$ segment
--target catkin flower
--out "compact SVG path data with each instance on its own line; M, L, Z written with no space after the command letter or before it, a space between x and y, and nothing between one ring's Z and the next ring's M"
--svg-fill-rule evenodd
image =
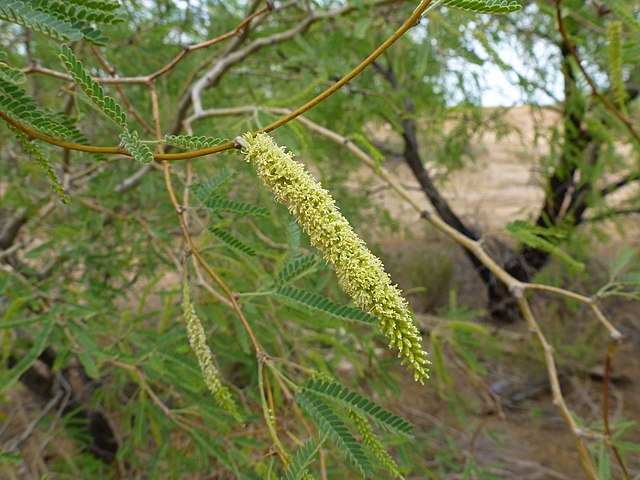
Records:
M397 478L403 480L404 478L400 472L398 466L394 460L384 448L375 434L371 426L365 417L353 409L349 409L347 413L350 419L356 427L364 444L367 445L378 461L387 471L393 478Z
M220 374L213 362L212 353L206 341L206 335L200 320L195 311L191 298L189 286L185 278L183 289L183 300L182 304L183 318L186 324L187 334L190 346L196 357L205 383L217 404L231 414L238 422L243 420L234 402L228 389L221 383Z
M273 193L277 201L285 205L310 237L311 244L317 248L336 271L340 287L353 298L356 304L378 318L380 330L389 340L389 348L398 348L398 356L403 356L403 364L408 363L408 368L413 371L415 379L422 383L424 378L428 378L428 361L426 352L422 348L420 335L406 301L385 271L381 260L370 252L346 219L339 211L332 196L316 181L303 165L293 160L293 153L277 145L268 134L253 135L249 134L237 141L245 147L246 160L253 163L261 180Z

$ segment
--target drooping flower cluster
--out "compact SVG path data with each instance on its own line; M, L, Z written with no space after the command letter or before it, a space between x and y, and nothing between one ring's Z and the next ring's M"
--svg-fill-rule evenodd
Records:
M228 389L221 383L220 374L213 362L213 355L207 343L205 331L192 303L189 286L185 278L183 289L183 300L182 305L183 319L186 324L187 334L190 346L196 357L201 370L202 376L205 383L218 405L227 411L239 421L243 420Z
M371 253L336 206L333 197L312 176L303 165L293 160L293 154L278 146L268 134L248 135L238 142L247 146L244 150L246 160L254 164L257 173L263 182L273 193L277 201L285 205L310 237L311 244L319 250L336 271L340 287L353 298L357 305L378 318L381 331L389 340L389 347L398 349L398 354L414 373L414 378L422 383L428 376L428 363L427 354L422 348L422 340L406 301L397 287L393 285L380 259Z

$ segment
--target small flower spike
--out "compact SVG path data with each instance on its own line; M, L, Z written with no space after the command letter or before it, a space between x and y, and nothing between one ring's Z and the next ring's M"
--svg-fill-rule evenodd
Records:
M408 368L413 371L415 380L422 382L428 375L428 363L427 354L422 348L422 340L407 303L384 269L381 260L371 253L339 210L329 192L323 188L301 164L293 160L293 153L277 145L269 135L263 133L255 136L248 134L236 141L243 149L247 161L253 163L257 173L267 188L272 191L277 201L285 205L310 237L311 244L318 249L335 270L341 288L352 297L357 305L378 318L380 330L389 340L389 348L396 348L399 356L404 357L402 364L408 364Z

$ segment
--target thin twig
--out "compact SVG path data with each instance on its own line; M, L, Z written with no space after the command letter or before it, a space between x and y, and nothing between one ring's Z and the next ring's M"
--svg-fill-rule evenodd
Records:
M268 379L268 375L265 371L265 365L264 356L260 356L258 363L258 383L264 420L268 427L270 435L273 441L276 452L283 466L286 468L289 464L288 455L278 437L276 425L275 408L273 404L273 399Z
M212 39L184 47L169 63L153 73L146 75L131 77L118 77L114 75L115 71L105 66L111 77L93 77L93 80L102 84L114 84L118 85L127 84L147 84L152 81L169 72L183 59L191 52L212 46L238 34L255 18L266 13L272 9L265 7L242 20L235 28L226 33ZM27 74L38 73L66 80L73 81L71 76L58 71L47 68L37 64L32 64L29 67L22 69L22 73Z
M553 402L560 411L565 421L569 426L574 436L582 464L589 478L593 480L597 480L597 476L596 471L586 445L582 438L585 433L577 424L570 411L566 403L561 389L556 366L553 354L553 348L546 339L535 318L527 300L522 294L516 297L522 315L536 337L543 351L552 393Z
M153 134L153 129L142 117L135 108L131 101L129 99L120 83L115 83L114 85L127 109L131 114L143 127L148 133ZM107 61L95 45L91 46L92 51L105 70L110 74L112 78L117 78L116 71Z
M605 433L610 440L612 436L609 423L609 390L611 366L613 357L617 344L614 340L609 345L605 362L603 385L602 414ZM625 480L631 480L631 477L628 471L617 446L608 441L608 444L612 451L622 471Z

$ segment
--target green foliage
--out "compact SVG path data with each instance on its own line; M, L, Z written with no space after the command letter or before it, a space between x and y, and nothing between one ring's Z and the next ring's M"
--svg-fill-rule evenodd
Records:
M81 31L68 21L58 18L46 10L39 10L33 7L32 4L17 0L2 0L0 3L0 19L19 24L27 28L44 34L56 40L65 41L79 41L83 36Z
M261 217L268 216L269 212L266 208L253 205L241 201L228 199L217 195L209 195L206 201L204 201L204 205L209 209L213 211L219 211L243 216L246 215Z
M100 30L88 24L91 23L115 24L124 21L115 11L119 5L116 1L60 1L56 0L24 1L11 1L1 0L0 5L0 19L6 20L43 34L55 40L64 41L76 41L84 39L98 45L104 45L108 39L102 35Z
M106 24L116 24L125 21L115 13L119 6L119 1L109 1L77 0L69 1L49 0L41 1L39 7L46 5L51 11L55 11L58 15L86 22L94 22Z
M26 76L19 70L11 66L6 62L7 58L6 52L0 50L0 80L14 85L18 85L22 84L26 82Z
M443 5L463 10L471 11L476 13L491 14L508 14L519 10L523 7L518 2L507 0L443 0Z
M82 90L96 106L117 124L117 125L126 130L127 126L126 116L122 109L115 99L105 94L104 90L98 82L92 79L91 75L86 71L81 61L77 58L66 44L62 44L59 57L67 71Z
M67 204L70 202L70 198L64 190L56 173L51 164L44 154L35 142L31 140L23 133L17 129L11 126L11 131L12 129L20 141L24 150L34 159L45 173L50 183L52 189L63 204Z
M136 131L131 131L125 130L125 132L121 133L120 138L124 146L132 155L137 161L145 165L151 163L154 159L153 154L147 144L141 142Z
M303 391L312 391L315 395L335 401L345 406L371 418L380 425L393 432L408 436L410 437L414 435L414 427L404 419L384 409L375 403L356 392L348 388L337 383L323 380L312 380L307 383Z
M327 435L336 445L342 453L359 472L365 477L368 475L372 468L370 462L359 444L331 406L313 392L309 390L303 390L300 394L296 396L296 403L306 410L323 433Z
M312 437L306 442L300 446L291 459L290 463L284 472L284 479L289 480L304 480L310 476L308 468L313 462L317 454L324 442L326 437L323 437L317 444Z
M527 245L547 252L555 256L569 266L579 271L584 270L584 264L573 259L560 248L551 239L557 240L566 236L566 232L559 229L552 229L537 227L525 221L517 220L506 225L506 230L517 239Z
M608 61L611 81L615 94L615 98L622 111L626 112L626 103L628 95L624 84L622 68L623 63L622 58L621 38L622 28L621 22L615 22L607 23Z
M640 268L636 256L636 252L629 248L624 248L614 260L609 269L609 277L608 282L601 287L596 294L596 297L607 297L611 296L626 297L636 299L640 299Z
M12 369L0 376L0 395L2 395L18 381L20 377L27 369L31 367L41 354L46 347L49 338L55 325L55 311L51 311L49 315L43 318L43 321L34 340L33 344L28 352L14 365Z
M626 2L622 0L607 0L606 4L622 21L626 25L636 33L640 33L640 22L633 8L633 3Z
M190 189L193 194L200 202L204 203L215 195L215 191L224 184L231 178L231 173L226 167L222 167L219 172L207 180L195 183L191 185Z
M322 295L298 289L288 286L277 286L274 290L274 294L284 302L289 304L322 312L340 320L360 322L370 324L374 324L378 319L357 308L341 305Z
M189 342L194 353L198 361L204 381L218 405L228 412L238 421L242 421L242 417L228 389L222 384L219 371L214 365L211 351L206 341L206 335L201 320L197 315L193 304L191 298L190 290L185 272L183 284L183 299L182 306L183 320L186 325Z
M397 464L385 449L378 438L374 433L368 421L360 414L354 410L349 410L348 415L355 425L363 442L372 453L376 461L382 469L393 477L403 479Z
M277 285L284 285L293 282L297 279L309 274L314 271L318 262L318 257L311 255L307 256L299 257L293 259L282 268L275 277L274 282Z
M475 320L485 315L483 310L471 310L464 306L459 306L456 293L453 289L449 295L449 304L447 308L442 310L443 320L431 329L430 336L434 360L434 374L438 395L443 399L456 400L453 379L444 361L447 356L455 356L459 364L464 365L473 383L478 384L481 376L486 375L487 371L477 353L483 350L490 351L488 345L489 331Z
M367 57L416 7L410 2L310 2L302 9L294 2L277 2L277 9L255 18L248 29L223 39L246 18L248 2L120 2L101 0L0 0L0 32L4 41L0 59L0 109L5 116L43 135L82 145L114 146L114 122L123 145L135 158L87 155L1 131L0 236L4 242L12 217L27 212L15 238L0 247L0 387L0 417L14 419L2 428L8 444L30 429L46 442L35 463L30 449L0 454L0 469L19 476L37 463L41 477L142 478L313 478L324 468L328 478L350 478L368 471L368 478L496 478L497 467L467 448L469 438L496 436L475 417L479 406L471 391L483 392L495 373L523 376L542 366L530 343L514 354L514 343L480 322L487 312L477 310L476 288L456 250L429 230L414 238L428 248L402 258L392 282L408 279L411 301L425 288L430 312L450 299L435 315L418 315L419 332L432 355L434 379L422 387L399 375L396 357L384 353L373 310L346 305L337 280L315 252L303 230L258 182L234 149L231 154L172 163L171 176L178 204L194 243L183 242L175 211L158 170L138 165L151 162L158 142L186 150L212 148L246 131L260 129L278 117L264 106L296 108ZM509 17L473 13L504 13L521 8L514 1L433 1L450 9L435 10L342 90L304 115L325 129L321 134L296 121L272 132L281 145L289 145L335 198L340 210L371 245L384 239L381 255L388 258L405 247L387 240L389 232L403 226L402 239L415 235L415 216L396 208L386 211L386 186L365 176L350 151L324 135L331 131L352 140L380 166L393 173L406 150L405 123L413 121L420 155L436 185L446 189L449 173L468 168L482 139L528 133L505 129L504 109L482 109L485 87L495 87L492 68L505 70L519 94L544 119L549 112L535 109L566 80L569 97L552 100L560 115L582 117L564 126L536 120L537 147L549 151L535 177L545 195L569 184L575 195L566 199L570 218L583 197L589 221L607 211L605 231L626 230L628 218L618 210L637 211L638 197L632 184L610 204L600 190L621 177L637 178L637 158L615 116L594 99L573 59L559 62L555 13L550 2L532 1L522 13ZM604 94L634 121L639 106L623 88L637 84L638 10L634 2L608 0L601 4L566 0L562 6L570 36ZM78 415L59 408L18 411L27 376L34 371L45 371L64 383L72 370L86 395L68 399L78 404ZM603 335L557 309L543 325L562 371L573 348L582 359L602 356L588 346L604 342ZM612 420L612 436L605 439L599 422L581 428L602 436L586 437L600 476L614 478L618 468L609 448L615 445L637 475L633 424ZM595 221L575 225L566 217L559 227L511 226L520 242L558 255L575 250L574 228L596 234ZM640 298L637 251L624 250L593 297L604 302ZM101 461L90 453L93 439L83 420L84 412L103 412L117 434L116 462ZM122 82L115 101L115 77L143 77L171 65L154 83L161 110L155 115L148 84ZM211 268L196 267L192 291L177 277L195 247ZM62 207L36 169L43 168L61 199L75 198ZM271 379L260 397L257 366ZM200 116L192 101L199 95L204 111L217 111L214 117ZM570 333L587 329L582 335L556 336L555 323ZM267 431L261 409L266 406L275 435ZM511 68L514 51L527 68ZM545 400L537 399L532 410L547 411ZM438 425L428 418L433 403L438 414ZM56 355L51 368L45 363L49 350ZM575 346L588 335L600 341ZM303 203L317 209L313 198L303 197ZM55 172L64 172L64 193ZM293 394L302 412L290 409ZM275 442L283 443L278 456L272 454ZM512 371L525 357L527 369ZM457 415L452 431L448 411ZM70 89L67 72L79 86ZM532 205L534 215L547 204Z
M255 256L257 253L255 249L249 245L235 237L227 231L223 229L218 227L212 226L208 230L230 247L234 249L244 253L250 256Z
M7 114L13 118L31 126L40 132L60 138L72 138L76 136L77 130L71 126L65 125L64 120L60 121L59 117L46 111L32 99L19 87L3 79L0 79L0 108Z
M184 149L193 150L204 149L214 147L227 142L229 140L204 136L180 135L167 135L163 138L163 142L169 145Z

